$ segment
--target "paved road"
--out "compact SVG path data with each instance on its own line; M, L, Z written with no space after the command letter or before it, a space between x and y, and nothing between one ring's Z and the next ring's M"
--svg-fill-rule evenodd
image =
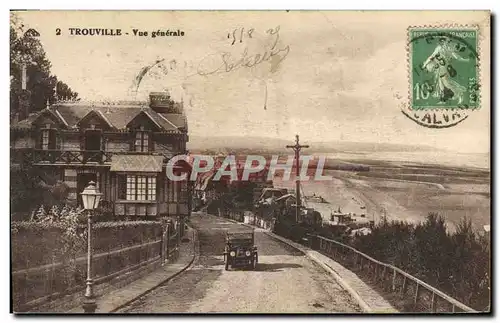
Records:
M202 215L192 215L191 223L198 232L200 243L200 257L193 267L165 285L153 291L125 308L120 312L137 313L192 313L207 312L230 313L304 313L359 312L360 310L350 296L321 268L312 262L301 253L285 244L270 237L260 230L256 229L255 238L259 253L259 263L255 271L243 270L225 271L222 254L224 247L224 232L228 229L242 226L217 217Z

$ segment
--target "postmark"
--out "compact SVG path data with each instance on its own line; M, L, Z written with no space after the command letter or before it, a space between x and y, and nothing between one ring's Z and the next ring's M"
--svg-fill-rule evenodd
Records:
M408 106L402 111L405 115L420 125L431 128L446 128L457 125L463 121L474 111L480 108L480 82L479 41L478 28L474 26L455 26L435 26L413 27L408 28L408 61L409 99Z

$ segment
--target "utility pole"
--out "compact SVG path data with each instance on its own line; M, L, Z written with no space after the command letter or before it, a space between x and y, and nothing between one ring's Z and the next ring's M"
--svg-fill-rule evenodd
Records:
M309 148L309 146L307 145L300 145L299 142L299 136L297 133L296 137L296 141L295 145L287 145L286 148L290 148L294 150L295 154L296 174L296 221L298 224L299 220L299 216L301 204L300 185L299 175L300 175L299 161L300 159L300 150L303 148Z

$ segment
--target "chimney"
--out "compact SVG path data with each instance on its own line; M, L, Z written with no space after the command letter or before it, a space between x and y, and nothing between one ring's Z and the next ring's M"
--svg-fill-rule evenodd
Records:
M23 63L21 66L21 88L22 90L26 90L27 84L27 69L25 64Z
M21 92L19 95L19 119L24 119L28 117L30 112L30 94L31 94L29 90L27 90L27 68L25 64L22 64L21 69Z
M180 109L180 105L172 100L170 95L168 91L163 92L151 92L149 95L150 106L155 112L162 113L170 113L181 114L183 109Z

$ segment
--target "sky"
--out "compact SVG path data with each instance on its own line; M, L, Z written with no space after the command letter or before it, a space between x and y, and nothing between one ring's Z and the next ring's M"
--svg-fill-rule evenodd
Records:
M80 94L82 100L110 100L147 99L148 92L169 89L174 99L184 102L190 134L198 136L258 136L293 140L296 133L309 142L328 141L378 142L429 146L464 153L488 153L490 149L489 16L483 12L284 12L109 12L104 11L48 12L18 12L26 26L37 30L55 75ZM429 129L416 124L401 113L401 107L408 102L407 30L409 26L435 25L457 23L480 25L480 42L482 107L459 125L445 129ZM269 55L272 50L278 54L251 67L240 67L227 71L225 66L218 70L224 57L228 64L237 62L246 52L248 57ZM68 28L97 28L122 29L122 36L71 36ZM155 68L143 78L136 93L132 91L134 80L144 66L152 65L156 60L164 60L162 68ZM184 31L183 37L151 37L151 32L158 31ZM148 37L133 36L133 29L148 31Z

